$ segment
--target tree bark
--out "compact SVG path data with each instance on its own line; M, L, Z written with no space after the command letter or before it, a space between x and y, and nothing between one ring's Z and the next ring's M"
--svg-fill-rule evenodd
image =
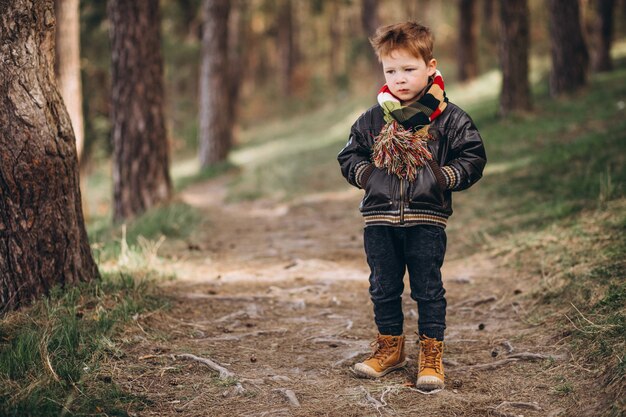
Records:
M0 159L0 312L16 308L49 291L54 285L70 286L80 281L88 281L98 277L98 270L91 254L82 212L76 144L69 116L56 85L54 72L55 40L54 0L39 1L13 0L0 2L0 31L2 38L0 45Z
M610 71L613 69L610 53L613 37L613 13L615 4L615 0L597 0L598 42L598 46L595 51L593 66L595 72Z
M132 1L120 0L109 0L108 7L112 53L112 104L111 109L113 152L114 220L119 221L131 218L170 198L171 192L171 182L169 174L169 153L163 111L163 65L161 56L159 0Z
M70 117L75 135L78 158L81 159L84 142L84 129L82 105L82 89L80 59L80 36L79 13L79 0L55 0L55 9L57 25L56 38L56 60L55 67L58 86Z
M588 51L582 33L580 17L579 2L570 0L549 0L549 8L552 66L550 77L550 92L553 97L565 93L573 92L587 83L589 60Z
M458 76L460 81L468 81L474 79L478 74L477 36L478 30L476 15L476 4L474 0L459 0L459 30L458 53Z
M200 127L199 150L201 166L206 167L214 165L225 160L232 146L232 127L230 117L224 114L230 107L229 102L230 98L229 93L230 89L228 71L228 25L230 10L230 0L204 0L203 7L202 64L200 79L200 108L199 121Z
M505 116L512 112L527 111L531 109L531 95L528 77L529 71L529 13L527 0L500 0L501 35L500 52L502 75L502 88L500 100L500 114Z

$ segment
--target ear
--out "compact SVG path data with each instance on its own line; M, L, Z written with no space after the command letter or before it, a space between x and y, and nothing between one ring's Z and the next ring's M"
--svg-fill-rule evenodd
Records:
M437 68L437 63L436 59L431 59L427 64L427 72L428 76L433 76L435 73Z

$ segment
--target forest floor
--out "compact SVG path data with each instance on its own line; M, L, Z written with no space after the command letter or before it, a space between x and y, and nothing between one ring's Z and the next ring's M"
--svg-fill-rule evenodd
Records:
M190 239L162 247L159 271L176 274L177 279L162 284L173 301L170 309L138 316L137 325L125 331L119 346L125 354L106 359L113 378L123 389L146 399L147 406L135 416L360 416L425 414L431 416L573 416L594 415L592 409L599 401L593 388L598 375L586 368L568 351L567 330L555 328L533 313L532 291L542 276L510 268L505 257L495 257L488 251L468 249L461 227L449 229L447 258L443 270L448 302L445 356L446 389L431 396L414 391L416 350L417 308L407 295L403 299L409 367L376 380L360 379L351 372L353 364L367 357L376 332L368 289L368 270L362 245L362 220L358 212L359 190L320 193L284 202L261 200L225 203L226 178L222 177L186 188L179 198L204 212L207 220ZM234 374L221 380L216 372L198 362L177 355L190 354L215 361ZM454 225L468 220L461 213L452 217ZM471 200L471 192L461 194L459 201ZM474 219L473 228L480 227L481 219Z
M186 178L176 198L182 202L139 219L143 229L130 223L127 240L106 226L103 233L91 232L101 269L114 275L129 261L126 256L140 253L139 278L148 270L176 278L157 282L170 304L135 315L114 338L98 370L88 375L134 395L135 403L121 405L132 416L373 416L394 415L530 417L617 417L626 413L626 280L626 160L626 118L626 57L613 73L596 76L591 87L568 100L539 99L535 113L507 120L496 119L497 96L467 104L485 139L489 161L483 179L469 190L454 194L454 213L447 226L448 246L442 273L448 302L444 362L447 382L444 391L428 394L415 391L417 307L407 294L403 299L409 367L376 380L358 378L350 368L368 356L376 331L368 288L368 270L362 241L363 221L357 208L363 192L344 183L335 160L358 106L345 106L343 113L331 109L273 125L255 127L231 158L237 168L207 181L187 167L175 177ZM477 83L450 96L475 97L484 84ZM207 359L225 368L221 375L197 359ZM86 187L92 195L104 188L101 178Z

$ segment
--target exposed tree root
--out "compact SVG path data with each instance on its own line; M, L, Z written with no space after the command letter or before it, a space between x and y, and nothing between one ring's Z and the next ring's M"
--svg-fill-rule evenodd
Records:
M210 359L199 357L192 354L178 354L174 357L193 360L201 363L207 366L211 369L219 373L219 379L235 378L235 374Z
M489 370L493 370L510 363L515 362L522 360L527 360L531 361L536 360L551 359L561 359L563 356L555 355L546 355L528 352L522 352L520 353L514 354L504 359L490 363L463 366L456 368L456 371Z
M301 406L298 399L296 395L293 390L282 388L277 388L279 389L274 389L273 391L281 393L287 400L291 406L295 407L299 407Z

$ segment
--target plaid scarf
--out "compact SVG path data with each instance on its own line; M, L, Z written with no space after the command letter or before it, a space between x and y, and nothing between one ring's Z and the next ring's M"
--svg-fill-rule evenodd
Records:
M402 106L400 100L392 94L387 85L382 87L378 95L378 101L383 110L386 124L375 138L373 149L373 162L376 167L385 168L389 174L394 174L411 182L415 180L418 170L434 158L428 149L426 142L432 138L428 131L429 124L444 111L447 105L448 100L445 93L443 79L440 72L436 71L435 75L431 77L425 93L420 99L407 106Z

